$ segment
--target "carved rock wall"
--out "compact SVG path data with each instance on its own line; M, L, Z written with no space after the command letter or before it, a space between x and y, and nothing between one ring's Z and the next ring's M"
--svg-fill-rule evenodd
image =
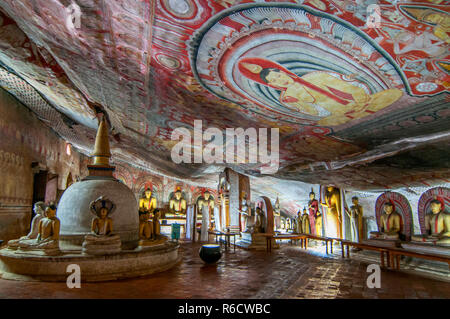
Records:
M66 188L67 178L70 172L74 180L80 175L80 154L73 148L70 157L66 152L66 143L38 119L36 115L5 91L0 89L0 225L0 239L5 240L13 239L26 234L29 230L32 211L34 173L40 169L46 170L51 174L56 174L58 179L57 187L60 192ZM38 163L37 168L32 169L32 163Z

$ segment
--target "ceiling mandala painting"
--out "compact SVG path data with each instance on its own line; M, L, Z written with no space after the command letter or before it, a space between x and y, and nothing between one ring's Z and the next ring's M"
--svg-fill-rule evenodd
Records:
M96 104L107 113L113 138L111 142L115 160L127 162L159 174L213 188L217 187L217 174L226 164L175 164L169 154L176 141L170 140L173 130L180 127L193 131L195 120L202 120L204 128L215 127L224 132L226 128L280 128L280 170L267 179L284 187L304 187L301 182L332 185L355 190L384 190L399 187L419 187L449 182L450 72L450 28L449 1L331 0L264 1L144 0L2 0L0 4L0 85L19 99L57 133L83 152L89 153L96 126ZM268 182L260 179L259 164L229 165L241 173L253 176L252 188L265 188ZM75 3L81 10L75 27L68 6ZM270 195L286 200L281 191ZM375 25L369 23L376 14Z

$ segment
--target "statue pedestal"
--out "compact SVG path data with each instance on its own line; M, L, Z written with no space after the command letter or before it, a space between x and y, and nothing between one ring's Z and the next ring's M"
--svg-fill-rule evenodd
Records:
M403 249L413 251L419 253L429 253L433 254L446 256L450 256L450 246L446 246L436 245L435 243L431 242L426 243L412 242L408 242L406 243L402 243L401 246Z
M241 235L241 239L236 242L237 247L238 246L246 249L265 250L267 249L267 241L266 237L264 233L254 233L242 232ZM279 246L274 239L270 239L272 240L272 249L276 249L280 247Z
M104 236L86 235L84 241L82 245L82 253L89 255L106 255L119 253L121 250L121 240L119 235Z
M142 250L147 248L149 247L153 247L159 245L161 245L168 241L168 239L166 236L160 235L155 239L145 240L140 240L139 242L138 249Z

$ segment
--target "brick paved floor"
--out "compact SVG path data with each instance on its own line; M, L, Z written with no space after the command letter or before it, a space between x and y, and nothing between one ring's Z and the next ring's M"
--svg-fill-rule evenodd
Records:
M226 252L216 266L205 266L198 256L199 244L186 243L181 245L182 262L168 271L147 277L112 282L94 283L82 283L81 289L68 289L64 283L23 282L0 279L0 298L450 298L450 283L390 270L381 270L381 289L369 289L366 285L366 279L368 275L366 271L367 263L356 259L341 259L339 251L330 257L313 250L305 251L296 246L285 245L272 253L239 250Z

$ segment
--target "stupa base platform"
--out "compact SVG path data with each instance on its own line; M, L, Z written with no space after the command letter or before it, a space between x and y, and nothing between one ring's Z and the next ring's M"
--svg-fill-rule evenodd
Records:
M61 255L57 256L48 256L38 252L20 252L6 248L0 250L0 274L2 279L33 281L66 281L71 272L67 273L67 267L72 264L80 265L82 282L88 282L109 281L144 276L170 269L178 263L181 259L178 252L179 245L171 242L167 242L152 247L148 247L144 250L139 249L131 250L122 250L120 253L102 256L83 255L81 249L77 250L61 250Z

